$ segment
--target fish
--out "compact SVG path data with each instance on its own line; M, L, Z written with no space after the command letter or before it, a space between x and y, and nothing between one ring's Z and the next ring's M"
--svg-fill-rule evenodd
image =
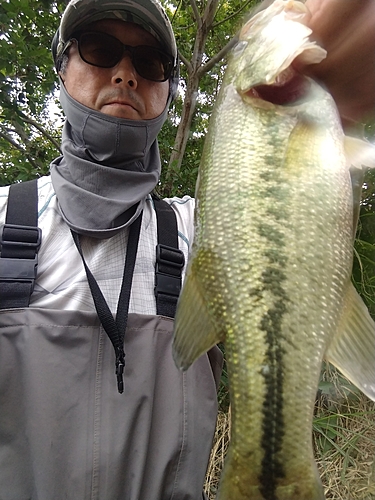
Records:
M351 282L354 237L359 208L358 186L354 189L355 180L367 168L375 168L375 145L358 138L345 136L335 103L328 91L312 79L298 72L294 62L297 57L307 63L316 63L326 57L326 51L313 40L311 29L305 24L307 9L299 0L276 0L270 5L245 21L230 56L224 78L210 120L196 186L195 233L183 286L176 313L173 352L176 365L183 371L216 344L224 341L229 380L232 422L230 444L224 465L217 498L221 500L324 500L325 494L313 455L312 426L314 406L323 359L330 361L371 399L375 401L375 325L365 305Z

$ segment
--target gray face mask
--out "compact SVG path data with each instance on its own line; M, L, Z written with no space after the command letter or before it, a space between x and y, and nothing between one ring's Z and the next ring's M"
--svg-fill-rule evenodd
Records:
M167 116L168 104L161 115L151 120L130 120L113 117L88 108L74 100L68 93L61 81L60 99L66 118L62 136L62 156L51 162L51 176L62 216L69 226L78 233L100 238L110 237L124 227L129 226L142 210L145 198L156 187L160 174L160 156L156 138Z

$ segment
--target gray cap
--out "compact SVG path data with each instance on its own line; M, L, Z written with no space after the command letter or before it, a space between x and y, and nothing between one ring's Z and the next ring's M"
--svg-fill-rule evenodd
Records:
M55 60L61 53L66 43L75 31L86 25L99 20L108 18L117 19L138 24L153 35L161 44L163 48L173 56L176 65L177 57L177 50L175 38L169 18L158 0L70 0L63 14L60 25L56 51L54 55Z

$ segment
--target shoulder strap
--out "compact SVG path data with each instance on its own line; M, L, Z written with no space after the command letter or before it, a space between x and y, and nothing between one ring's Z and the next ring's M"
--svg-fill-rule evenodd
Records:
M37 180L10 185L6 218L0 241L0 309L28 307L36 276L37 268L37 254L41 241L41 230L37 227L38 215L38 203Z
M168 203L153 196L157 219L158 243L156 250L155 285L155 293L157 309L157 314L174 318L176 310L177 303L181 288L181 276L185 261L183 252L179 250L177 221L175 212Z

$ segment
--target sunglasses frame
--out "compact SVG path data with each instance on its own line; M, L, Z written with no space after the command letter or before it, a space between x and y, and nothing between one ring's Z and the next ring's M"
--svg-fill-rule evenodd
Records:
M96 31L81 31L73 33L63 49L60 58L75 41L77 43L78 51L81 58L85 63L96 67L105 68L114 68L122 59L126 51L130 56L134 68L141 77L154 82L163 82L168 80L172 75L174 68L174 60L172 55L157 47L145 45L129 46L131 45L124 44L117 38L107 33ZM87 34L103 35L115 40L118 44L122 46L122 53L120 59L112 65L105 66L93 63L85 59L82 54L80 46L81 42L81 37ZM169 65L166 72L165 70L163 79L155 79L144 76L138 70L137 58L134 56L134 52L140 47L151 49L159 53L169 61Z

